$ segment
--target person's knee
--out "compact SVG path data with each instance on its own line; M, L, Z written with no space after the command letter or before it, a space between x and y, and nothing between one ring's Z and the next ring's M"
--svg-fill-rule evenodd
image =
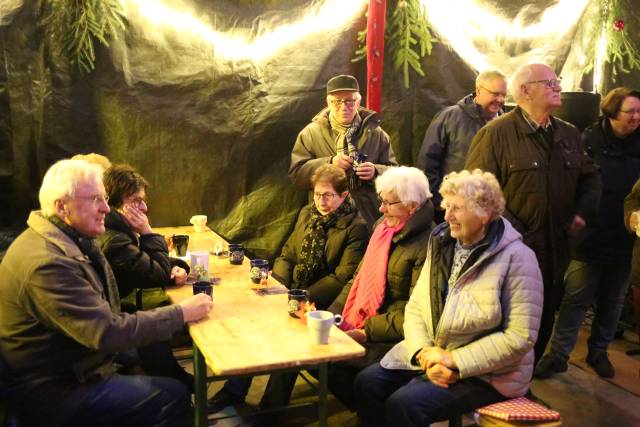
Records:
M177 380L171 378L161 377L152 377L153 386L156 392L154 396L156 401L154 414L158 420L168 426L173 425L182 425L191 412L190 397L190 393L187 387Z
M410 408L410 403L403 394L401 390L400 390L388 397L384 404L385 411L384 411L386 420L388 425L393 425L399 422L403 425L408 419Z

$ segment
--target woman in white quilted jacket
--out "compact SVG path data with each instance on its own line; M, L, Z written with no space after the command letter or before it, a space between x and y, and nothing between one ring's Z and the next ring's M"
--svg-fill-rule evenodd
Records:
M522 241L522 237L502 215L505 204L500 186L492 174L476 170L449 173L444 179L440 191L445 211L445 222L436 227L430 237L427 257L422 272L405 310L404 339L387 353L379 364L372 365L359 374L354 384L358 413L363 425L372 426L384 425L425 426L486 405L525 394L532 376L534 356L533 347L537 337L543 300L542 279L535 255Z

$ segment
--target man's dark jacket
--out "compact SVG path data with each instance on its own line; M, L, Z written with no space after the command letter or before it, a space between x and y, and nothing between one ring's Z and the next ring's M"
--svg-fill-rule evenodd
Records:
M426 132L416 164L419 169L423 170L428 178L435 207L439 206L441 199L439 192L443 177L453 171L459 171L464 169L466 157L473 138L486 122L483 116L482 107L475 103L475 94L471 93L460 100L456 104L443 109L434 116Z
M174 332L181 329L184 323L182 309L176 305L130 314L114 314L105 296L103 280L92 263L71 238L38 212L32 212L27 223L29 227L10 246L0 266L0 356L7 364L11 398L25 408L32 408L50 426L60 425L75 410L68 405L81 399L66 399L73 393L82 394L82 383L99 380L113 374L112 355L117 352L145 345L157 340L168 340Z
M553 143L549 144L538 130L534 130L524 117L521 108L517 108L488 124L479 131L472 143L465 167L470 170L478 168L493 173L501 185L505 197L506 207L504 215L523 236L524 242L538 254L546 254L552 261L554 278L563 274L569 259L568 237L566 228L577 213L588 223L594 220L602 187L599 170L583 149L579 132L574 126L557 118L551 117L553 129Z

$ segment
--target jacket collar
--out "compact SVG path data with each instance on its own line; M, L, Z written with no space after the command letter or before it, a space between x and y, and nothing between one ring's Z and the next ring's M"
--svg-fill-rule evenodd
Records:
M487 244L488 246L479 260L480 261L500 251L513 242L517 240L522 240L521 234L513 228L510 222L501 216L498 220L494 221L487 234L483 240L482 244ZM449 223L443 222L434 229L431 235L433 240L438 242L439 245L453 244L456 240L451 237Z
M66 256L80 260L87 261L85 256L73 240L59 228L52 223L42 215L41 211L32 211L27 221L27 225L35 232L52 244L58 247Z
M131 228L126 222L124 218L115 208L111 207L111 211L106 215L105 220L105 227L109 229L127 234L132 240L137 241L138 238Z

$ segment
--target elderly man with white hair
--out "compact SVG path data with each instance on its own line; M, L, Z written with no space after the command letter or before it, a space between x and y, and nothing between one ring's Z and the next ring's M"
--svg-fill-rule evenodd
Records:
M506 202L505 216L523 236L525 242L536 254L543 277L545 299L539 336L535 347L536 361L541 358L553 329L555 310L557 306L564 273L569 261L568 237L580 231L594 215L598 205L602 186L599 171L582 147L579 131L572 125L552 116L552 112L561 105L560 90L560 80L552 68L542 64L530 64L524 66L515 73L510 84L510 90L518 105L514 110L493 121L479 131L472 143L465 168L470 170L477 168L493 173L501 184Z
M463 169L468 151L474 136L488 122L496 118L501 114L507 92L507 84L506 77L497 70L485 70L478 75L475 82L475 92L467 95L452 106L446 107L434 116L425 134L421 149L415 166L424 171L429 180L430 188L434 196L434 203L437 219L442 219L443 211L440 207L441 198L438 192L444 176L453 171L459 171Z
M360 214L371 228L380 215L377 209L376 192L374 186L374 179L385 171L387 167L397 165L394 153L389 141L389 137L380 125L381 120L376 112L360 107L361 99L358 81L351 75L339 75L330 79L327 84L327 107L320 111L299 134L292 150L289 177L295 185L310 190L309 198L311 202L313 194L311 180L313 173L323 164L331 163L345 171L349 179L349 192Z
M81 160L62 160L53 165L46 173L39 193L41 211L32 212L27 222L28 228L10 246L0 266L0 358L6 366L9 399L19 415L21 423L30 426L90 425L95 426L177 426L190 421L190 396L185 385L172 378L117 374L113 362L115 353L159 340L167 340L186 323L204 318L212 307L211 297L202 294L187 298L179 304L133 314L121 314L118 291L111 269L94 241L95 237L105 232L104 217L110 211L102 182L102 167Z

